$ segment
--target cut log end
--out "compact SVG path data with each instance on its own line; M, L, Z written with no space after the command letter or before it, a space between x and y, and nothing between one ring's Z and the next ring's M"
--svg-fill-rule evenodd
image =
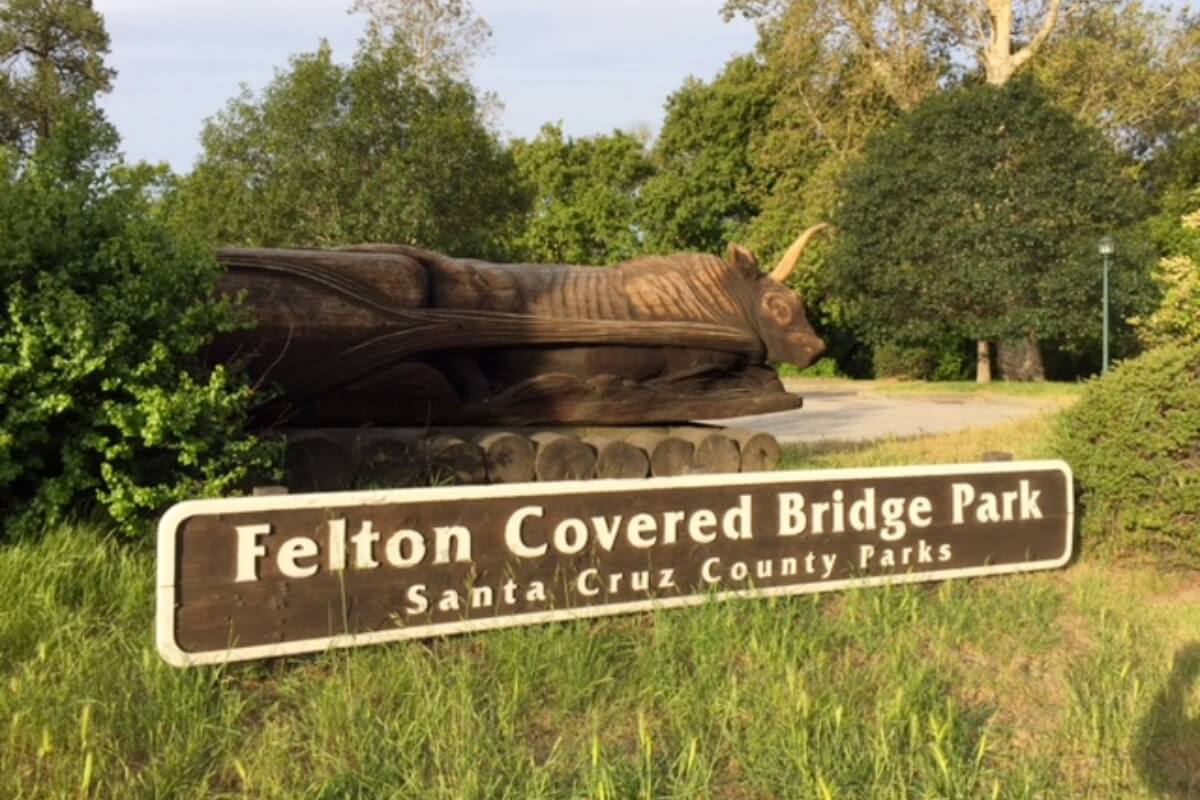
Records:
M739 471L741 461L738 443L732 438L717 430L701 428L689 428L675 431L675 435L692 443L694 447L691 465L688 470L688 474L710 474L735 473Z
M552 433L538 433L531 437L537 447L535 463L535 473L538 481L589 480L596 472L596 453L591 447L576 437Z
M465 485L486 483L487 469L483 450L475 444L454 436L446 435L437 435L428 440L427 456L431 475L434 483Z
M514 433L498 432L479 437L478 442L484 453L487 478L490 483L518 483L531 481L535 478L536 450L534 445L529 439Z
M740 447L740 472L760 472L776 470L782 458L782 449L775 437L765 433L748 431L730 431L731 436L737 441Z
M651 475L655 477L670 477L688 474L692 466L695 447L691 442L676 436L668 436L647 432L639 432L630 436L628 441L646 452L649 458Z
M651 470L649 456L641 449L626 441L602 436L594 436L585 438L585 443L596 450L596 477L603 479L638 479L647 477Z

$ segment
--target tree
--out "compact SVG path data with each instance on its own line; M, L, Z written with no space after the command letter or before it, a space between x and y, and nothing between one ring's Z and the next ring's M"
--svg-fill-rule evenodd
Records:
M1158 238L1166 245L1167 255L1159 261L1152 276L1163 297L1158 307L1149 317L1131 319L1144 346L1151 348L1172 344L1189 346L1200 344L1200 187L1187 193L1190 209L1188 213L1174 217L1167 231L1160 233Z
M103 62L109 51L109 40L101 15L93 9L91 0L0 0L0 142L27 153L36 141L48 137L54 127L71 108L87 105L96 94L109 91L116 73Z
M643 250L642 233L637 224L639 191L654 171L640 140L631 134L615 131L611 135L580 138L565 137L560 126L546 125L533 141L516 140L511 149L519 173L533 202L514 243L517 252L526 260L588 264L606 264L630 258Z
M492 32L486 21L476 16L469 0L354 0L350 12L368 15L367 46L376 50L399 46L411 53L413 74L419 79L427 82L443 76L466 81L471 66L479 55L484 52Z
M1105 132L1114 144L1141 162L1154 155L1200 126L1200 19L1183 9L1174 16L1167 8L1148 6L1141 0L1108 0L1073 5L1031 66L1031 71L1059 106L1069 111L1078 119Z
M294 57L288 70L280 73L258 98L246 91L206 124L202 137L204 152L193 173L182 182L175 215L182 223L204 229L212 241L261 246L324 246L369 241L411 243L469 256L500 257L516 213L523 205L511 160L485 122L472 85L440 76L428 82L417 79L409 52L405 48L361 49L350 66L335 63L327 43L315 53Z
M1037 54L1054 31L1059 19L1062 0L945 0L936 5L938 21L958 47L964 48L972 53L981 67L987 84L1003 86Z
M754 162L770 176L775 189L763 203L763 214L753 227L752 244L767 252L783 247L790 230L830 212L837 199L838 180L871 133L891 123L898 113L911 109L923 99L964 77L961 65L975 60L987 82L1000 86L1033 58L1056 28L1061 0L945 0L929 3L888 0L727 0L723 13L728 17L740 13L759 22L761 45L783 86L771 133L761 139ZM988 344L980 341L977 372L980 382L991 380Z
M224 368L207 369L202 352L213 336L237 324L231 306L215 297L218 267L207 244L173 233L159 216L153 200L165 190L166 168L123 165L114 153L119 139L93 108L66 110L28 156L0 146L0 421L0 533L39 533L63 521L67 515L97 508L129 534L145 534L144 517L190 496L230 493L256 472L270 473L273 451L244 433L243 427L256 393Z
M1102 233L1120 232L1113 296L1118 318L1144 306L1148 295L1144 275L1150 246L1134 227L1148 207L1136 185L1123 176L1114 153L1098 132L1085 128L1057 108L1027 79L1001 86L977 85L935 95L869 142L862 161L846 176L842 201L833 222L840 231L829 267L829 282L872 343L914 344L948 335L979 340L1049 338L1074 348L1095 342L1101 291L1094 245Z
M882 90L904 111L911 108L940 87L955 61L964 61L963 55L976 59L988 83L1002 86L1037 53L1056 28L1062 0L939 0L933 3L898 0L727 0L722 12L728 19L738 13L759 21L764 38L785 40L792 36L806 42L792 54L809 58L818 53L841 60L851 57L870 70Z
M747 225L758 215L761 191L750 158L751 140L763 132L773 103L773 90L763 66L753 57L746 56L732 60L711 84L691 78L667 100L665 121L651 156L657 173L647 181L640 195L647 248L654 251L689 250L720 253L731 243L744 237Z

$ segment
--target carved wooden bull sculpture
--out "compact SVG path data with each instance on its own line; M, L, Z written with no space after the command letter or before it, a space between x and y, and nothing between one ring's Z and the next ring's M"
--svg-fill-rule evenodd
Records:
M253 376L281 387L281 397L266 409L271 422L305 425L545 424L552 423L633 424L722 417L795 408L800 400L785 392L766 361L809 365L825 348L808 323L801 298L782 284L819 225L799 238L770 276L763 275L750 252L732 245L724 260L704 253L639 258L610 267L503 264L456 258L401 245L369 245L341 250L221 250L222 292L244 294L256 325L220 341L214 354L222 361L248 356Z

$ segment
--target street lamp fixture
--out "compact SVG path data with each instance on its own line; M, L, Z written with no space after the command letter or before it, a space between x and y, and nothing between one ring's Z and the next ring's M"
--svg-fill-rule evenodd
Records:
M1103 322L1102 345L1102 374L1107 374L1109 367L1109 281L1110 259L1115 249L1115 242L1112 236L1106 235L1099 240L1098 249L1103 258Z

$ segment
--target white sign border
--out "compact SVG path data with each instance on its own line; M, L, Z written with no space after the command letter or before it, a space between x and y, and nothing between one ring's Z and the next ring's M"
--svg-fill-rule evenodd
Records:
M843 469L801 470L640 479L597 480L456 487L417 488L267 496L186 501L171 507L160 521L157 534L156 643L159 654L170 666L181 667L221 664L294 655L373 644L493 630L503 628L684 607L737 598L764 598L830 592L847 589L1050 570L1065 566L1074 556L1075 499L1071 468L1062 460L1040 460ZM523 614L355 634L345 634L273 644L200 652L184 652L176 642L176 548L178 529L189 518L197 515L315 508L362 507L372 505L544 495L584 494L683 488L753 486L776 483L796 483L1055 471L1063 472L1066 487L1065 544L1063 557L1042 561L885 575L757 589L753 588Z

